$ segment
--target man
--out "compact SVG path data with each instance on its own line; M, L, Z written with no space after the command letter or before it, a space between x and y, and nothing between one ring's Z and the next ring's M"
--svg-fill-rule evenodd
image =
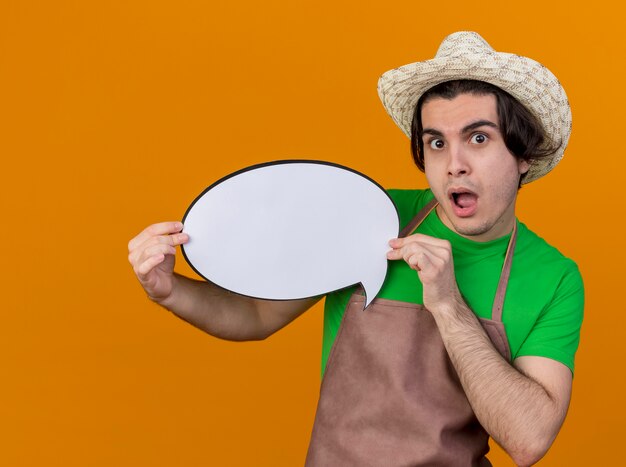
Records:
M582 281L577 267L514 218L518 188L550 171L562 157L571 130L571 116L566 96L558 81L545 67L525 57L495 52L478 34L463 32L446 37L433 60L411 64L383 74L378 91L389 114L409 137L416 165L426 173L430 190L390 190L404 227L399 238L391 240L388 258L392 260L384 287L367 311L362 311L363 296L354 287L329 294L326 299L323 358L324 378L306 465L312 466L381 465L489 465L487 440L490 434L519 465L531 465L541 458L553 442L563 422L570 399L574 355L578 345L583 305ZM232 340L263 339L289 323L317 301L313 299L284 302L255 300L173 274L175 247L189 240L178 222L151 225L129 243L129 259L150 298L211 335Z

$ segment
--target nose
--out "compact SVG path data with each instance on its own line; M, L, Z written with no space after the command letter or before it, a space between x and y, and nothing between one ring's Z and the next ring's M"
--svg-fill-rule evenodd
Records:
M466 153L462 144L450 144L449 149L448 156L449 154L448 163L448 173L450 176L457 177L463 175L468 175L470 172L470 167L468 158Z

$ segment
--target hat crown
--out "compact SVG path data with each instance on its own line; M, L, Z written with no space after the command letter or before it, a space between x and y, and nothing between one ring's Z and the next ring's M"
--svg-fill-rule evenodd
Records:
M451 34L444 39L439 48L436 54L436 58L455 57L470 54L475 54L479 55L484 54L491 54L495 53L494 49L476 32L466 31L462 31Z

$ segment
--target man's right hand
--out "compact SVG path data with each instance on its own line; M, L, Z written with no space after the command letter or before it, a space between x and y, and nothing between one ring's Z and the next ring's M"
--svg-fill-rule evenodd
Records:
M158 303L162 303L171 295L174 282L174 276L173 272L175 261L176 246L186 243L189 239L188 235L181 232L184 225L180 222L165 222L150 225L128 243L129 255L129 260L139 281L150 299Z

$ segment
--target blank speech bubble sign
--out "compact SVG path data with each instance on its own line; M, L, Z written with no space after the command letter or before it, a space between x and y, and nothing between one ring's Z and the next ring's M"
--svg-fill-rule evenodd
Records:
M366 308L379 292L386 277L388 241L399 234L399 218L394 204L382 187L368 177L346 167L319 161L286 160L249 167L221 179L200 194L188 209L183 219L185 233L189 235L189 242L183 246L183 255L194 270L205 279L236 293L262 299L287 300L314 297L358 283L366 290Z

